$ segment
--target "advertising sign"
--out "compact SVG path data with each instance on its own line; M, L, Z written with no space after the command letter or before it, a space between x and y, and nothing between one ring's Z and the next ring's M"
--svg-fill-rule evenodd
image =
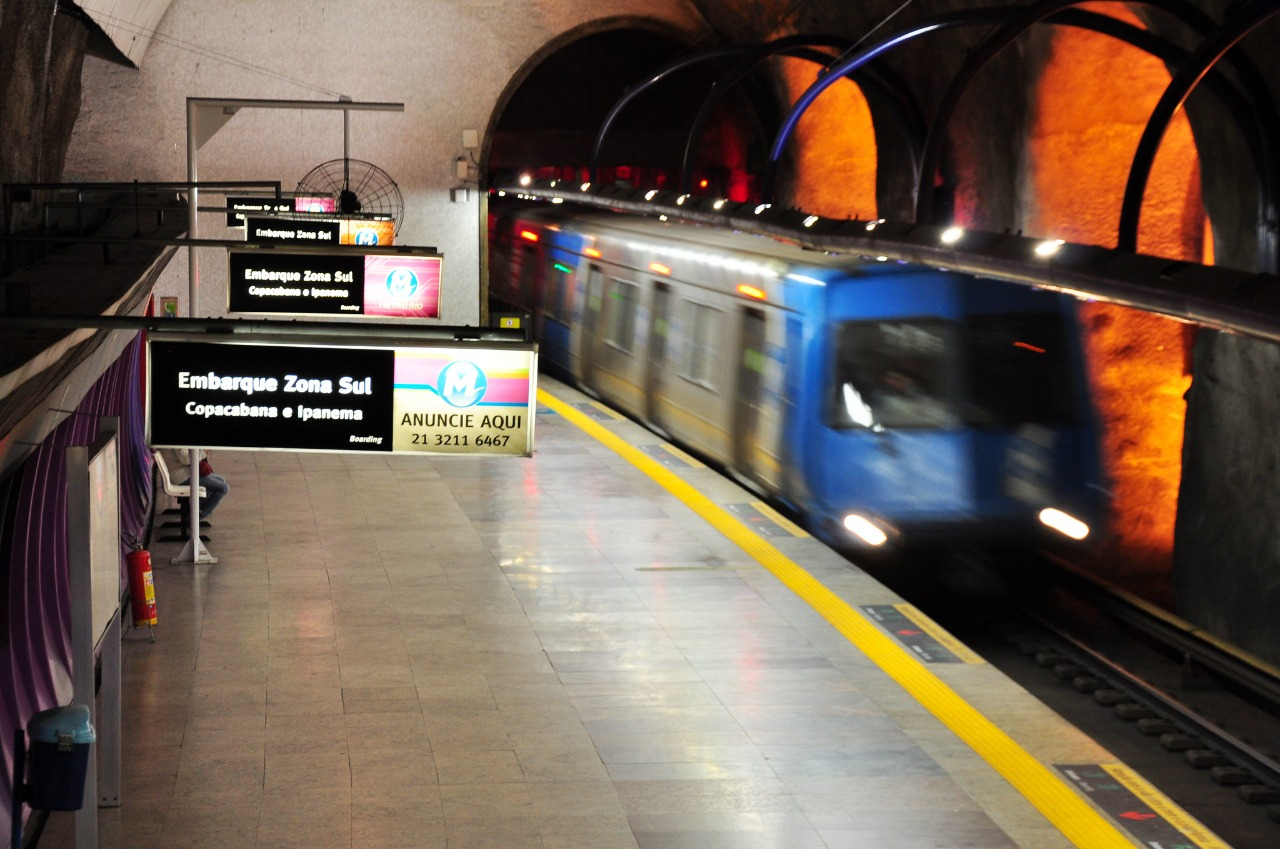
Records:
M294 198L294 211L298 212L319 213L334 213L337 208L336 198L329 196L316 197L298 196Z
M393 245L395 240L395 220L388 218L342 218L341 223L340 243L362 246L386 246Z
M528 344L354 346L346 344L216 341L154 333L148 343L148 377L147 440L151 446L443 454L501 454L527 456L532 453L536 382L536 351Z
M228 253L228 311L234 313L439 318L441 256L407 253L368 254L355 249L326 252L319 251L231 249Z

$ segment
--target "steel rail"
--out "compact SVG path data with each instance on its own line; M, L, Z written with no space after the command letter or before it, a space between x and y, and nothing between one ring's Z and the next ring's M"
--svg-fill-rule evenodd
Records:
M1057 625L1035 614L1023 611L1036 625L1052 635L1052 640L1061 654L1075 660L1100 678L1118 682L1118 687L1132 695L1134 701L1148 704L1154 712L1164 714L1164 718L1192 730L1196 736L1217 747L1231 760L1255 773L1260 780L1280 786L1280 762L1224 729L1221 725L1202 715L1173 696L1109 659Z

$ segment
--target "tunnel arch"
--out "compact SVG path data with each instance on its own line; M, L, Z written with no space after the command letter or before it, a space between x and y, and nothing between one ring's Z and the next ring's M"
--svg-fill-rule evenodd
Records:
M524 169L537 169L541 177L577 177L591 159L591 145L600 122L623 93L674 57L695 48L699 37L663 21L645 17L616 17L592 22L562 34L528 57L504 89L493 110L479 160L482 178ZM687 128L715 77L711 68L675 86L659 86L641 95L621 124L617 138L607 151L614 178L627 182L641 179L674 185L683 157ZM765 87L748 85L730 95L707 133L717 144L701 161L723 164L720 189L747 179L748 159L763 145L777 118L778 107Z

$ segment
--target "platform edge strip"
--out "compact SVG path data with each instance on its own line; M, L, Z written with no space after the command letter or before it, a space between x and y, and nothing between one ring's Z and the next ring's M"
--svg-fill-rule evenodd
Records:
M539 400L636 467L720 531L815 609L845 637L1000 774L1074 845L1083 849L1132 849L1134 842L1048 767L1034 758L1012 738L860 614L785 555L668 468L561 400L539 387Z

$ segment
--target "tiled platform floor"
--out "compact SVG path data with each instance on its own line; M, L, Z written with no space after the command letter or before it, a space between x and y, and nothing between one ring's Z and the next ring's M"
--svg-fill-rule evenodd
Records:
M521 849L885 849L1064 847L1067 841L992 771L773 576L648 478L557 414L541 412L534 459L392 457L222 452L214 459L233 489L214 517L209 548L220 560L215 566L169 565L178 543L154 544L159 623L154 644L143 629L127 633L124 646L125 734L123 808L100 811L103 847L233 847ZM879 604L887 592L810 540L796 540L806 566ZM65 813L51 823L41 846L71 846ZM1017 712L1022 694L991 693L991 708ZM714 497L734 498L733 485L703 472Z

